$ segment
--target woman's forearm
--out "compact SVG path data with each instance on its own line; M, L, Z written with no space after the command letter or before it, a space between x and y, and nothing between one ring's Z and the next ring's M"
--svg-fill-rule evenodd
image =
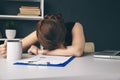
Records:
M38 41L37 39L36 32L35 30L34 32L33 32L24 38L22 40L22 46L23 50L27 49L27 48Z
M45 53L47 55L53 55L66 56L77 56L78 57L82 55L83 51L82 49L80 50L73 48L75 47L69 46L66 48L62 49L58 49L50 51L44 50L43 53Z

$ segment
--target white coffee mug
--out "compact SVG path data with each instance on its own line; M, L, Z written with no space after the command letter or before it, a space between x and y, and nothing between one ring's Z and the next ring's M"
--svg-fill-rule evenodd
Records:
M20 60L22 56L22 43L18 40L8 40L7 43L7 61L13 61Z

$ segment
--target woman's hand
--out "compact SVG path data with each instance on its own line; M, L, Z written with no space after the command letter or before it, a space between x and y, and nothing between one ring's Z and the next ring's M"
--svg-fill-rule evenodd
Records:
M39 48L33 45L28 49L28 53L30 54L34 54L37 55L38 53Z
M1 44L0 47L0 55L5 58L6 58L7 54L6 56L7 46L7 41L5 40L4 44Z
M46 50L40 49L37 47L33 45L28 49L28 53L31 54L36 54L34 55L41 54L45 55L50 51Z

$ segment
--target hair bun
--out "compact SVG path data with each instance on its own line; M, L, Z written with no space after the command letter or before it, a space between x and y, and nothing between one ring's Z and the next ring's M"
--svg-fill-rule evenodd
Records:
M62 22L64 22L63 15L60 13L56 13L58 14L49 14L45 15L44 19L50 19Z

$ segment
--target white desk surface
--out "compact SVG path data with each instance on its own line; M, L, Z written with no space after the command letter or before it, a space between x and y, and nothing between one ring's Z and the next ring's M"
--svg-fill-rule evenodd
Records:
M106 59L99 59L93 58L93 55L89 54L88 54L84 56L79 58L76 58L66 66L64 67L51 67L35 66L30 66L14 65L8 64L6 61L6 59L0 58L0 80L6 80L10 79L25 80L120 80L120 60ZM24 55L22 56L26 57L29 55Z

